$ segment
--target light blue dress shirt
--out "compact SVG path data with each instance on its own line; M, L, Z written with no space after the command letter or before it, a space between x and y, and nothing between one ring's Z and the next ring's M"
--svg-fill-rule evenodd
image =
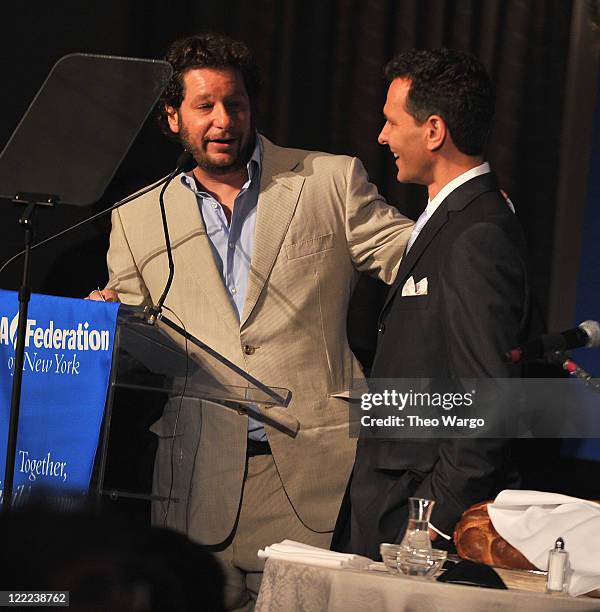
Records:
M202 189L191 173L181 175L181 182L196 195L216 264L240 320L244 306L253 247L262 164L262 145L257 135L256 143L252 156L247 165L248 179L235 199L230 224L220 203L210 194ZM262 424L249 416L249 437L255 440L263 441L267 440L266 432Z

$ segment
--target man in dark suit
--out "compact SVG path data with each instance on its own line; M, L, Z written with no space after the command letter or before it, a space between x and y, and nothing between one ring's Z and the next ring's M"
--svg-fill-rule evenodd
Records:
M488 163L484 162L483 151L494 108L492 85L481 63L466 53L443 49L403 52L389 63L385 73L390 82L384 113L386 122L379 136L379 143L388 146L396 161L398 181L427 185L429 198L426 210L417 221L395 280L380 316L378 344L371 379L424 378L454 382L462 378L507 377L518 374L502 361L501 354L521 342L528 326L529 298L526 252L522 232L511 205L503 196ZM463 511L474 503L489 498L506 486L516 486L515 473L510 469L509 440L464 438L410 439L383 440L360 436L353 472L339 516L332 546L377 558L381 542L400 542L406 525L408 496L435 499L430 536L450 534Z

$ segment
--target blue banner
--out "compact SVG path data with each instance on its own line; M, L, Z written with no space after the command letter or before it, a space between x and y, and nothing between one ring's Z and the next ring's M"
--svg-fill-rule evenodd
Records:
M110 373L118 304L33 294L31 298L27 323L20 414L13 488L32 486L63 490L86 490L89 486L103 415ZM0 290L0 479L3 487L18 319L18 298L15 292Z

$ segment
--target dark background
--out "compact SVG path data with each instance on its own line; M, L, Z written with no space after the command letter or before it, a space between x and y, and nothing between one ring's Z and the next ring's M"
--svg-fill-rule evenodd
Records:
M386 89L381 69L394 52L405 48L445 46L468 50L482 58L497 86L497 111L488 153L502 185L514 201L528 237L536 286L543 311L548 299L553 212L558 172L560 135L572 4L569 0L520 1L470 0L272 0L204 2L129 2L118 3L35 2L4 9L0 53L4 91L0 101L0 145L5 143L52 66L63 54L78 51L159 59L172 39L202 30L221 30L250 44L263 71L264 85L258 116L259 129L278 144L359 156L384 195L410 217L417 218L425 204L422 188L398 185L390 152L377 144ZM100 224L93 230L48 249L35 260L34 289L61 295L85 294L102 281L103 239L108 224ZM99 207L165 173L173 165L178 150L162 136L149 119ZM2 262L20 248L21 240L11 204L2 200L0 255ZM72 207L42 215L40 238L86 214ZM8 289L18 286L19 266L11 266L0 279L0 285Z
M421 187L397 185L392 155L375 141L382 126L382 111L386 90L382 69L394 52L411 47L449 47L471 51L485 63L497 87L497 109L487 155L514 203L527 237L531 255L532 277L541 320L547 315L551 285L551 262L565 96L573 3L569 0L308 0L141 1L132 0L120 2L30 2L18 8L15 3L3 7L0 54L3 94L0 98L0 148L4 145L54 63L66 53L85 52L160 59L172 39L205 30L222 31L245 41L252 48L263 71L264 86L259 105L257 126L277 144L359 156L382 193L405 214L416 219L426 204L426 193ZM107 218L34 254L33 291L80 297L107 281L104 261L110 224ZM180 150L161 135L151 117L142 130L101 201L89 209L67 206L41 212L39 236L40 240L170 171ZM358 357L368 362L374 336L374 318L384 290L378 283L362 278L350 315L351 338ZM7 200L0 200L0 263L21 249L22 237L17 221L19 210ZM11 264L0 276L1 288L17 289L21 265ZM540 462L545 452L557 453L556 444L536 454Z

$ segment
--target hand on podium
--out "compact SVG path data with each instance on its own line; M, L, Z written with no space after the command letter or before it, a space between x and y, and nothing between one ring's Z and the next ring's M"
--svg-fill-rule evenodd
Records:
M88 299L96 301L116 302L120 302L120 300L117 292L112 289L107 288L103 289L98 288L91 291L89 295L84 299Z

